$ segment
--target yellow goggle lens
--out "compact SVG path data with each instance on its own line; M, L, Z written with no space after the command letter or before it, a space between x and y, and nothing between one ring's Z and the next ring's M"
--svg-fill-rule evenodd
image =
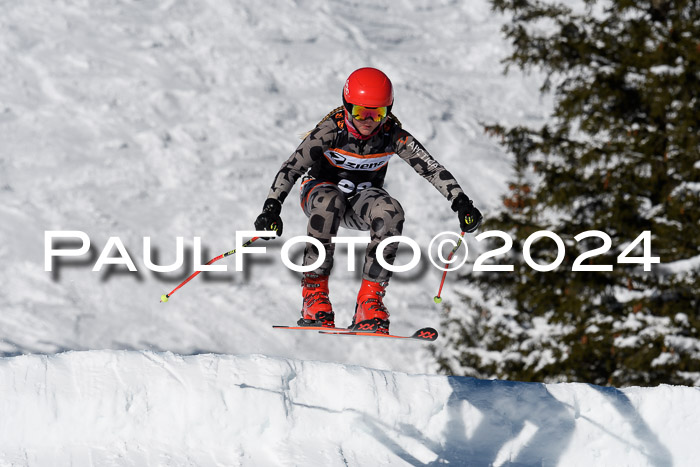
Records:
M384 119L387 115L388 111L388 107L378 107L374 108L357 105L353 105L352 108L351 115L355 120L362 121L370 119L376 122L379 122Z

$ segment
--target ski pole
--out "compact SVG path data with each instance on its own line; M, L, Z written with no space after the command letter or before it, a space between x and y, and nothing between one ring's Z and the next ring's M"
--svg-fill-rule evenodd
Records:
M161 296L160 302L167 302L172 294L182 287L195 277L202 271L196 271L176 287L169 293ZM210 260L206 265L209 265L219 260L234 254L236 251L235 249L220 255ZM242 247L246 247L250 245L261 237L253 237L248 241L243 244Z
M448 270L449 263L455 253L462 243L465 232L461 232L460 237L457 243L448 256L447 260L439 288L438 294L434 297L434 301L437 305L442 302L441 294Z

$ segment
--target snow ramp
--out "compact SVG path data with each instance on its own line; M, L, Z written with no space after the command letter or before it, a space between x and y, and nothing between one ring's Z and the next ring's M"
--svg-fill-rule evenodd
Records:
M690 466L700 458L697 436L700 431L700 388L666 386L618 389L571 383L545 384L477 380L472 378L406 374L346 365L252 355L238 356L206 354L185 357L169 353L125 351L91 351L44 355L26 355L0 359L0 466L193 466L252 466L441 465Z

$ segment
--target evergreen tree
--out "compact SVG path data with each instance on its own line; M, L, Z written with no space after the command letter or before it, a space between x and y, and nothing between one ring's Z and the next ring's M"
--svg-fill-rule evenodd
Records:
M513 15L503 31L514 47L505 64L527 70L536 68L547 72L541 91L555 93L555 107L549 122L541 128L489 126L488 131L501 137L505 148L514 155L515 177L502 209L481 228L506 231L514 242L508 253L493 257L487 264L513 264L514 272L475 272L462 279L480 287L480 298L466 297L445 314L447 348L433 350L442 370L448 373L529 381L578 381L610 385L700 384L700 132L698 118L700 106L700 0L585 0L585 12L576 13L565 6L531 0L490 0L495 11ZM552 272L538 272L524 261L525 240L538 230L548 230L563 239L565 255L560 265ZM553 239L541 238L530 245L530 255L538 264L552 264L560 252ZM611 265L610 271L572 271L577 257L600 247L600 253L584 259L579 267ZM574 238L587 231L601 232L588 238ZM490 248L503 246L503 239L493 238ZM622 263L625 257L641 263Z

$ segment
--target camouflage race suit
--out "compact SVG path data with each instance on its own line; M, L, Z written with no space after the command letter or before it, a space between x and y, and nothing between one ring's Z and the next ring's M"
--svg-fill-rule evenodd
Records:
M370 231L371 240L367 247L362 278L375 282L387 281L392 273L380 266L376 259L376 248L383 239L402 234L404 212L400 204L382 188L390 157L397 155L434 186L450 201L463 192L454 177L430 155L414 137L404 130L394 116L390 115L374 135L366 139L355 138L346 128L347 122L343 109L339 108L332 112L311 131L278 172L268 196L283 203L295 183L302 175L306 174L301 189L301 207L309 218L307 234L320 241L326 249L326 261L314 272L321 275L329 275L333 262L334 245L331 240L337 233L340 226L355 230ZM393 265L398 245L395 241L384 248L384 260ZM308 243L304 256L304 265L313 264L318 257L317 249Z

